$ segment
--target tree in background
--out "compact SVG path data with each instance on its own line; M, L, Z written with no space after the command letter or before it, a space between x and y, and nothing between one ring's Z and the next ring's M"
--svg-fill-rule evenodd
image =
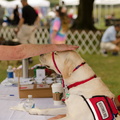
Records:
M76 20L74 22L72 28L75 29L80 29L95 30L96 28L94 26L93 11L93 6L94 0L79 0L80 5L79 3L78 8L78 16Z

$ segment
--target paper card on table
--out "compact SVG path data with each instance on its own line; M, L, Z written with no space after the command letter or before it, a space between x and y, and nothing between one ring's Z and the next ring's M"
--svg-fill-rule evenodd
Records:
M45 69L36 69L36 77L39 78L45 78Z
M22 85L18 88L21 90L29 89L33 89L34 85Z
M46 84L37 84L37 88L50 88L50 85Z

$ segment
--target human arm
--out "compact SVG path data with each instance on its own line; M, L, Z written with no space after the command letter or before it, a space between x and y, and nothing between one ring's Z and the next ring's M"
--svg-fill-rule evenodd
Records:
M34 27L33 31L40 26L40 17L38 15L34 23Z
M55 37L57 33L56 29L55 31L54 29L51 35L51 41L54 41Z
M23 25L24 21L24 18L21 18L18 25L18 29L21 29L19 28Z
M21 18L18 24L17 29L16 27L14 31L17 33L20 29L24 22L24 18Z
M57 44L20 44L22 45L12 46L7 46L1 45L0 48L0 60L16 60L23 59L31 57L40 55L41 54L47 53L55 51L61 51L70 50L74 50L78 48L78 46L69 45L63 44L55 45Z
M40 19L39 15L38 15L34 23L34 24L37 28L40 24Z
M27 14L26 15L26 10L23 6L22 13L22 14L19 22L17 28L18 26L18 31L24 23L25 21L25 17Z
M53 22L52 26L51 27L52 30L51 35L51 41L54 41L58 31L60 30L61 24L60 19L58 19L56 18Z
M112 42L112 43L117 44L119 44L120 42L120 38L117 39L113 41Z

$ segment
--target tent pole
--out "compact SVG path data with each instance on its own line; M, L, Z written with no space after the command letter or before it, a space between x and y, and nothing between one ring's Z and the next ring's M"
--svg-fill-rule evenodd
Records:
M101 19L101 5L100 3L98 10L99 8L98 12L98 16L99 24L100 27Z

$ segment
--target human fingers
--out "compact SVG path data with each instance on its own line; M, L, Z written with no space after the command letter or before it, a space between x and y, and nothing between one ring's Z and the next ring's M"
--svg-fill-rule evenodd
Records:
M79 48L79 46L73 45L68 45L68 50L74 50L78 48Z
M15 28L14 31L16 34L18 33L19 29L17 28Z
M72 45L63 44L59 44L57 45L58 49L57 51L62 51L71 50L75 50L80 46Z

